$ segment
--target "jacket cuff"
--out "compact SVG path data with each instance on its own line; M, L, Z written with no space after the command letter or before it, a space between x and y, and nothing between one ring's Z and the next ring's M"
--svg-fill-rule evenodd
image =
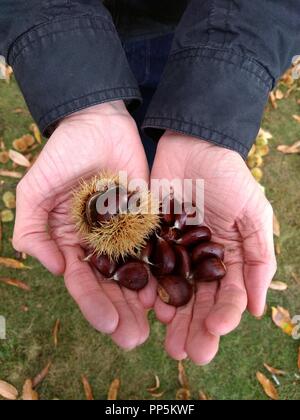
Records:
M266 69L255 60L231 50L227 50L206 47L198 49L191 49L172 54L169 59L160 84L149 108L143 126L148 135L156 140L163 134L164 130L169 129L206 140L238 152L245 158L253 143L259 129L264 108L274 81Z
M130 106L142 100L137 83L132 73L114 26L110 21L97 17L60 18L34 28L20 37L11 47L8 59L9 64L13 67L15 76L19 84L31 113L44 135L50 135L59 120L68 115L85 108L97 104L122 99Z

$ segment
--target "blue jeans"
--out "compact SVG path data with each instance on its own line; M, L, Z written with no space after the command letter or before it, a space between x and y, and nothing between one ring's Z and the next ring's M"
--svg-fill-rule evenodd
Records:
M169 34L157 38L137 41L129 40L124 43L124 47L128 61L139 85L143 99L143 102L138 109L137 109L131 113L138 126L147 157L150 169L152 166L155 155L157 146L156 142L142 132L141 127L148 107L158 85L169 55L174 34Z

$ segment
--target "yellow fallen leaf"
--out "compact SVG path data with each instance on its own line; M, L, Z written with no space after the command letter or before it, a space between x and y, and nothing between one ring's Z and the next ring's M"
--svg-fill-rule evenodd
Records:
M264 391L267 396L274 400L279 400L279 396L278 392L275 387L269 379L264 375L260 372L257 372L256 375L258 381L261 385Z
M189 389L185 388L180 388L176 393L176 400L190 400L191 398L191 394Z
M107 399L108 400L117 400L119 390L120 386L120 380L118 379L114 379L111 384L109 388Z
M30 167L31 165L29 161L25 156L18 152L14 150L10 149L9 152L9 156L12 161L18 165L24 167Z
M293 119L299 123L300 123L300 115L293 115Z
M4 223L9 223L13 221L14 219L14 214L11 210L7 209L3 210L2 210L0 214L1 218L1 221Z
M14 140L13 143L13 147L19 152L25 152L34 144L35 140L33 136L28 134L26 135L25 135L20 138Z
M25 291L31 291L31 290L30 286L23 282L17 279L15 279L7 277L0 277L0 283L3 283L12 286L16 287Z
M254 155L256 151L256 148L255 143L251 148L249 152L248 157L250 157Z
M37 393L33 388L32 380L27 378L23 386L22 399L25 401L35 401L39 400L39 397Z
M0 380L0 396L8 400L16 400L18 396L18 392L16 388L10 384L4 381Z
M82 375L82 382L85 394L86 400L91 401L95 400L94 399L94 398L91 386L86 376L84 375Z
M288 285L286 283L279 281L272 281L272 283L270 285L270 289L276 291L284 291L288 289Z
M32 133L33 133L36 140L40 145L42 142L42 138L41 133L38 127L34 122L33 124L31 124L29 128Z
M290 336L292 335L295 326L292 322L289 311L280 306L276 306L278 308L272 307L272 319L275 325L281 329L284 333Z
M48 374L52 365L52 363L53 362L49 361L46 366L42 369L42 371L37 374L32 380L32 384L33 388L35 388L44 381Z
M58 320L60 319L56 320L53 330L52 335L53 335L54 347L57 347L58 345L58 335L60 330L61 324L60 320Z
M18 269L20 270L25 269L29 269L31 268L25 265L21 262L17 260L10 258L0 257L0 266L3 266L9 268Z
M273 375L283 376L287 375L287 372L286 372L282 370L277 369L265 363L264 362L264 367Z
M0 169L0 176L12 178L20 179L24 176L23 175L21 172L6 170Z
M263 173L261 169L256 167L251 170L251 172L253 176L256 180L258 182L260 182L261 181L263 177Z
M263 164L263 160L261 156L258 154L256 153L247 158L247 164L250 169L252 169L256 167L261 167Z
M269 131L265 130L262 128L260 128L258 135L256 139L256 143L255 143L257 147L267 146L269 142L273 137L273 136Z
M187 376L185 370L184 365L182 361L179 361L178 364L178 378L179 382L183 389L184 388L189 389L189 384Z
M284 93L279 89L278 88L275 92L275 96L277 100L282 100L284 97Z
M6 208L11 209L15 209L16 207L16 199L15 194L10 191L7 191L3 194L2 199Z
M300 152L300 141L297 141L297 142L290 146L286 145L279 145L277 148L278 151L284 154L299 154Z
M281 229L279 221L277 217L274 212L273 219L273 234L278 237L280 237L281 231Z

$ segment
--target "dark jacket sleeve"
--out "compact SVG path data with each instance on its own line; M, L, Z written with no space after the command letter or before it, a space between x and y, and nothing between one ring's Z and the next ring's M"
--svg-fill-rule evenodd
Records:
M127 62L125 54L110 15L100 0L0 0L0 53L13 68L15 75L30 110L41 129L46 135L51 133L57 121L68 114L95 104L120 99L125 100L128 104L140 99L139 89Z
M155 138L159 138L166 128L207 140L236 151L245 157L257 134L268 95L280 75L291 65L293 56L300 53L300 0L191 0L176 31L171 53L160 84L149 108L144 124L146 131Z

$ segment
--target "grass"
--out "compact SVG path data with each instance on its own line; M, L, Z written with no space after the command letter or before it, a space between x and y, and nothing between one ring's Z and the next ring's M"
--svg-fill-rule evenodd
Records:
M155 373L161 378L161 389L165 391L164 398L173 400L179 386L177 380L177 363L169 358L163 350L164 327L156 321L154 315L150 314L152 327L150 340L140 348L129 353L121 351L106 337L99 335L88 326L64 288L63 280L54 278L35 261L30 259L26 262L32 266L32 270L18 272L1 268L1 275L17 277L31 285L32 291L28 293L0 283L0 315L7 317L7 340L0 342L0 378L14 384L21 391L25 378L33 376L44 367L50 358L53 362L53 366L47 378L38 390L42 399L84 399L80 376L84 373L89 379L97 399L105 399L110 382L118 376L121 380L120 399L150 399L146 388L153 385ZM280 243L282 251L278 259L279 265L277 278L289 284L289 289L284 293L270 292L268 300L269 308L267 315L261 320L254 319L246 314L238 330L223 339L219 355L210 366L202 368L186 363L193 398L197 399L199 389L204 390L212 399L267 399L254 376L259 369L264 373L263 362L288 371L289 375L281 380L279 391L282 399L291 400L300 399L300 381L295 378L299 342L285 335L272 324L270 313L271 305L281 305L289 309L292 314L300 314L300 284L293 279L293 272L300 276L300 177L300 155L284 156L276 151L276 145L284 143L291 144L300 138L300 126L292 118L292 114L299 114L299 106L296 101L300 96L299 90L287 100L280 101L278 110L267 110L262 127L270 130L274 137L271 143L271 152L265 159L263 184L280 220L282 232ZM0 135L9 149L12 140L28 132L28 126L32 121L15 81L8 85L0 81ZM5 224L1 255L15 256L9 239L12 235L12 224ZM56 318L62 320L58 349L53 346L52 331ZM6 179L6 184L0 188L1 195L5 190L16 187L11 180ZM13 111L19 108L25 111L17 114ZM28 307L28 311L24 313L24 306Z

